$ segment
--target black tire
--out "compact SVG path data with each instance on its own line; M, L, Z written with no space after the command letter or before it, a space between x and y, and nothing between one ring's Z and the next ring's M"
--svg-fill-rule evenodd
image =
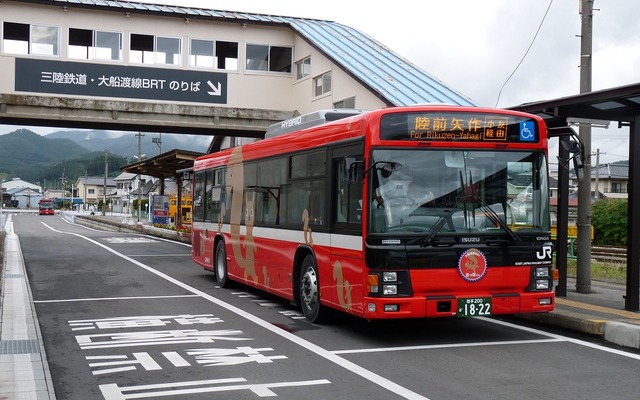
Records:
M299 283L300 291L300 300L302 311L308 321L315 323L323 322L326 319L327 311L321 304L319 288L319 283L318 270L315 259L312 255L307 255L304 259L302 263Z
M215 252L214 263L214 273L216 277L218 284L220 288L226 288L230 287L231 282L228 278L227 261L226 256L226 252L224 243L221 239L216 246Z

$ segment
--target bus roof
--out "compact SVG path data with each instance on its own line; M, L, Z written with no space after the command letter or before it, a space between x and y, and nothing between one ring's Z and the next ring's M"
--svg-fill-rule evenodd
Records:
M440 104L392 107L369 111L362 111L351 116L345 116L330 122L310 127L299 129L301 125L294 125L297 130L240 146L242 150L242 159L231 158L232 153L237 152L239 147L231 148L199 157L194 161L194 171L226 165L230 163L240 162L304 150L342 141L346 141L364 136L367 129L363 129L372 121L379 121L382 116L389 113L414 112L467 112L501 114L517 116L524 116L543 122L539 116L510 110ZM403 145L408 145L409 141L405 141ZM371 127L371 131L378 128ZM485 145L496 145L493 143ZM321 135L316 134L321 131Z
M321 110L311 113L299 116L270 125L265 134L265 138L269 138L319 125L351 116L357 115L365 112L364 110L354 109L332 109L328 110Z

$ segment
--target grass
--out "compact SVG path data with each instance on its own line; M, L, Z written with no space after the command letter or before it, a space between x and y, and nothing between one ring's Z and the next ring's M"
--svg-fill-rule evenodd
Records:
M610 263L591 260L591 279L618 283L626 283L626 263L619 263L612 262ZM576 277L577 269L577 259L567 259L567 275L570 277Z

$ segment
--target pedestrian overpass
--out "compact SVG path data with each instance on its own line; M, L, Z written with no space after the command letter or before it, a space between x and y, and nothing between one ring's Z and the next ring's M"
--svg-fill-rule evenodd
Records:
M382 107L432 102L472 105L472 101L439 81L360 31L331 21L121 1L3 0L0 4L1 33L0 62L3 78L0 82L0 124L231 136L261 138L268 126L276 122L322 109L341 108L377 109Z

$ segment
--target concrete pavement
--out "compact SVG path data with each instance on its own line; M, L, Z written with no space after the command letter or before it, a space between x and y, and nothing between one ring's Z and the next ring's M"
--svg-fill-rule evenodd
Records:
M2 288L0 322L0 399L23 400L55 400L55 395L44 348L35 311L18 237L14 231L10 214L6 220L5 229L4 268L2 272Z
M5 240L4 269L2 277L2 288L0 322L0 399L55 400L55 395L28 281L18 237L13 231L11 216L7 217L5 228L6 236ZM556 299L556 306L553 312L541 314L531 314L517 317L533 321L602 337L606 341L634 349L640 349L640 313L623 310L625 289L623 285L593 282L593 293L583 295L569 289L567 297ZM103 229L126 231L132 231L183 240L175 232L156 228L146 225L142 226L132 225L120 216L98 217L88 217L71 214L64 217L84 225L100 223ZM569 279L569 288L575 287L575 283Z

